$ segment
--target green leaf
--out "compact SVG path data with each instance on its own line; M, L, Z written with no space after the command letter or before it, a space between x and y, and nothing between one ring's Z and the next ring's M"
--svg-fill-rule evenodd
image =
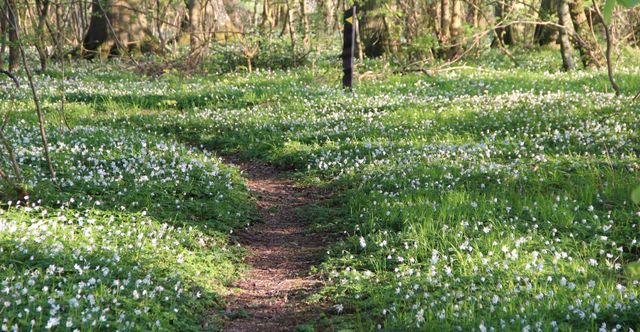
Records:
M605 24L609 25L610 24L616 2L616 0L606 0L603 11L603 18L605 22Z
M617 0L617 3L629 9L634 7L640 4L640 0Z
M633 262L626 265L624 271L625 269L625 276L630 280L640 280L640 263L638 262Z
M639 187L634 190L633 191L631 197L634 203L639 204L640 204L640 187Z

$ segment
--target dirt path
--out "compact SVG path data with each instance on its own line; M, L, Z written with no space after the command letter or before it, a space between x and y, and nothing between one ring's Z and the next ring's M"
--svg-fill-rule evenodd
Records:
M308 222L301 213L300 208L317 202L322 199L322 192L313 188L301 188L296 186L282 173L267 165L229 160L233 164L238 165L248 179L248 186L256 199L262 221L251 226L248 230L239 232L239 241L249 254L245 262L252 267L245 279L235 285L240 291L227 298L227 321L223 330L236 332L249 331L253 332L270 331L293 331L299 324L307 322L317 316L321 308L304 304L304 299L322 284L318 276L310 275L310 268L319 262L319 258L325 246L324 234L308 233Z

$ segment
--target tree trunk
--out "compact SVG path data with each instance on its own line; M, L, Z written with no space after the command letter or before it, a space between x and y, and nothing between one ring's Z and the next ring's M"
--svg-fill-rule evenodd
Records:
M251 22L253 30L255 31L257 29L258 25L258 6L259 0L254 0L252 16L252 22Z
M597 48L597 43L594 37L591 33L590 28L585 11L584 0L570 0L568 4L571 17L576 35L578 39L575 43L580 53L582 62L585 67L600 66L602 62L602 60Z
M261 29L264 33L268 31L269 36L272 33L274 26L273 10L271 5L270 4L270 0L263 0L263 9L262 14Z
M50 4L50 0L36 0L35 2L38 22L37 23L35 45L38 55L40 63L40 71L45 72L47 68L48 56L46 48L46 20L48 15Z
M416 6L415 0L398 0L397 5L403 15L404 19L404 24L403 31L404 29L404 34L407 44L411 44L415 39L418 35L418 24L417 13L418 9Z
M541 46L548 45L557 41L559 34L559 30L546 24L537 24L534 33L534 41ZM558 4L557 3L558 0L542 0L540 4L539 17L540 21L544 21L545 22L550 20L552 15L557 13Z
M7 22L7 18L5 4L4 2L0 2L0 44L0 70L4 70L4 57L6 49L6 35L8 31Z
M503 25L495 29L495 35L497 36L492 42L491 46L494 47L501 45L514 45L514 40L511 25L503 22L504 17L508 15L511 10L511 2L504 3L510 0L504 0L494 5L494 15L496 18L496 23Z
M20 51L18 34L20 29L19 22L19 18L15 0L5 0L5 10L7 13L7 27L9 38L9 71L13 72L19 68L20 64Z
M286 7L288 27L290 37L291 47L291 54L292 58L293 66L297 66L296 47L296 34L294 16L295 18L295 8L293 8L295 1L291 0L287 0Z
M306 1L308 0L300 0L300 17L302 22L303 30L303 47L306 52L310 49L310 22L308 14L307 4Z
M69 14L72 9L69 10L66 15L63 10L64 6L60 2L60 0L56 0L54 5L55 9L55 32L51 34L55 45L55 57L59 58L63 57L63 53L64 47L63 43L64 39L64 32L67 25L66 20L69 16ZM66 22L63 24L63 20ZM77 46L77 44L74 45Z
M452 0L452 8L451 25L449 30L451 39L451 46L448 53L448 58L453 59L461 53L462 49L463 38L462 29L462 4L461 0Z
M138 5L135 0L93 0L92 5L92 14L89 28L83 40L83 57L88 58L94 58L95 56L104 57L130 51L135 49L139 50L144 39L145 34L146 22L145 16L137 12Z
M201 31L202 23L202 8L200 0L190 0L188 4L189 25L190 47L190 55L197 58L202 55L202 51L204 31Z
M479 0L472 0L472 2L471 2L473 5L471 9L470 17L472 24L473 28L475 29L479 27L479 17L480 19L479 7L481 4Z
M371 15L371 12L379 9L382 5L379 0L366 0L361 8L361 20L359 26L360 31L359 31L364 47L364 53L369 57L373 57L373 58L382 56L388 48L389 36L389 31L386 24L384 15L380 14Z
M563 28L560 28L560 40L561 52L563 64L563 69L566 71L570 71L574 69L574 66L572 56L572 49L571 44L569 38L569 34L573 32L571 25L571 18L569 12L569 8L566 0L558 0L557 5L557 12L559 23Z
M322 4L323 16L325 19L325 32L329 35L335 34L336 18L336 7L337 5L336 0L322 0Z
M357 17L357 11L356 13L356 17L354 20L354 28L356 32L355 34L356 40L355 51L357 56L360 61L364 61L364 50L365 46L363 42L359 30L360 32L360 21Z
M449 42L450 37L451 15L450 4L450 0L440 0L440 33L439 38L440 46L446 46Z

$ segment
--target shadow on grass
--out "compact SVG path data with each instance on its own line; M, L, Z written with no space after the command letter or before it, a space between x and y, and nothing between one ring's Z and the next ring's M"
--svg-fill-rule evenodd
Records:
M105 247L96 247L89 251L86 243L73 241L71 236L62 241L46 239L42 242L19 240L0 236L0 277L6 290L16 286L15 290L11 290L13 304L3 309L3 316L20 326L33 318L41 329L47 324L48 315L37 314L41 310L47 312L52 308L57 307L55 316L62 318L61 326L65 324L67 318L72 318L75 328L109 330L120 329L148 330L156 328L156 321L162 322L164 329L187 331L198 331L203 324L218 324L208 312L212 306L220 305L221 296L212 290L195 283L185 271L180 271L160 257L142 258L134 251L117 252ZM21 315L27 315L28 320L12 321L11 317L16 318ZM98 316L83 321L88 312ZM36 314L30 319L26 310ZM194 297L195 292L201 294L199 298ZM181 285L182 290L173 285ZM135 290L139 295L133 295Z

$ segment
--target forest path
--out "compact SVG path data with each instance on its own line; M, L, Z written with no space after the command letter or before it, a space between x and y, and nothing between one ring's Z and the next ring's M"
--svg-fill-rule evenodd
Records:
M319 188L297 186L287 177L287 173L279 171L270 166L254 162L243 162L229 158L226 161L235 165L241 169L247 179L247 185L256 199L261 221L238 233L238 241L249 252L245 262L251 267L244 279L233 286L238 288L237 292L227 297L227 319L223 331L241 332L246 331L256 332L267 331L295 331L297 325L310 321L323 309L319 306L308 305L304 300L322 285L319 276L311 274L311 268L319 263L322 252L326 246L326 234L309 232L310 221L306 219L301 209L316 204L324 198L323 193Z

